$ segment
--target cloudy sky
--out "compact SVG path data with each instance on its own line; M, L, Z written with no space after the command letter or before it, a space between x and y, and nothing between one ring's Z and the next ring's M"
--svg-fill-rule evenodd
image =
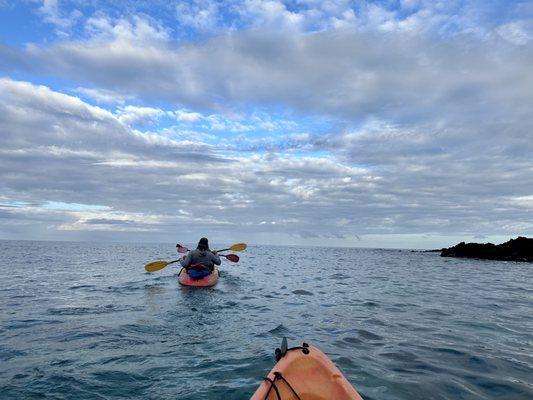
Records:
M76 240L193 243L204 234L216 242L422 248L449 246L460 240L502 241L516 235L533 235L533 1L495 0L412 0L380 1L254 0L132 1L0 0L0 239Z

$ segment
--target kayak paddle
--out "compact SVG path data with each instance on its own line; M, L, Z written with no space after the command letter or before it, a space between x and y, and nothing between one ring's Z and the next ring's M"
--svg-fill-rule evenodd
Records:
M223 255L225 254L220 254L218 255L224 257L230 261L235 262L235 263L239 261L239 256L235 254L231 254Z
M240 258L239 257L238 255L234 254L218 254L219 256L224 257L230 261L234 262L238 262ZM189 251L189 249L185 247L178 244L177 247L178 254L179 253L185 253Z
M176 245L178 253L187 253L189 251L188 248L184 247L179 244Z
M145 265L145 270L148 272L154 272L160 270L164 268L170 264L180 261L179 258L178 260L168 261L155 261ZM239 256L235 254L220 254L218 255L224 257L230 261L235 263L239 261ZM183 253L188 251L187 247L178 246L178 252ZM236 246L240 246L244 250L246 244L233 245L232 248ZM185 249L184 251L180 251L181 249ZM234 251L239 251L238 249ZM245 246L244 248L241 245Z
M180 261L178 258L178 260L168 261L155 261L145 265L145 270L148 272L154 272L160 270L164 268L170 264ZM235 254L230 254L226 255L220 254L220 256L224 257L230 261L235 263L239 261L239 256Z
M179 258L178 260L168 261L155 261L145 265L145 270L148 272L154 272L160 270L164 268L170 264L180 261Z
M242 251L246 249L247 245L244 243L239 243L231 246L231 247L219 250L215 250L218 252L227 251L229 250L234 251ZM190 250L186 247L179 244L176 245L178 253L185 253L189 251Z
M239 243L231 246L231 247L219 250L216 251L218 252L230 250L233 251L242 251L246 249L247 248L247 244L243 243Z

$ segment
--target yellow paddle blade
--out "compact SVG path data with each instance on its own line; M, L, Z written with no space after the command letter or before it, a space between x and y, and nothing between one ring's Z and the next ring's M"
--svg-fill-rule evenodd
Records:
M242 251L246 249L247 248L247 244L243 243L237 243L239 244L235 244L230 247L229 250L234 251Z
M170 262L164 261L156 261L145 265L145 270L148 272L154 272L162 269L166 267L169 263Z

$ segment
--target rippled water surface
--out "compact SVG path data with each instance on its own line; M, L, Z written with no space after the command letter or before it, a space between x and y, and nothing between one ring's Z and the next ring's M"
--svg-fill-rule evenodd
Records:
M320 348L331 357L365 399L533 399L533 264L440 258L438 254L391 250L306 248L253 246L241 254L240 264L223 263L219 284L212 289L179 287L174 266L152 274L144 273L143 265L152 260L177 258L172 245L147 245L0 241L1 284L0 289L0 398L139 399L248 399L273 364L273 352L285 335L294 346L303 340Z

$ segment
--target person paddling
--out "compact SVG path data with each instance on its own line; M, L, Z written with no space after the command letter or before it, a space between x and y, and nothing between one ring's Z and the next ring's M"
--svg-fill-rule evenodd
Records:
M186 269L192 265L200 264L204 265L212 272L214 268L214 265L221 265L221 260L216 251L211 251L209 248L208 239L204 237L199 240L198 244L197 249L191 251L180 260L181 265Z

